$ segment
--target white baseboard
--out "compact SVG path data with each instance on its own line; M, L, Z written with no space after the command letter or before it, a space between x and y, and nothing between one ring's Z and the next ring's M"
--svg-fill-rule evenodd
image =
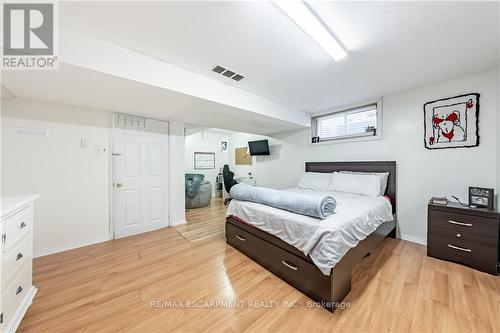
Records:
M405 234L401 233L399 238L403 240L412 242L417 243L423 245L427 245L427 241L426 238L423 238L415 236L409 234Z
M34 254L35 258L61 252L78 248L103 242L111 240L110 239L109 235L104 235L91 239L84 240L76 242L68 243L47 248L41 249L35 249Z
M27 293L17 308L15 313L13 315L12 319L5 323L6 327L3 328L2 332L7 333L14 333L17 329L29 307L32 303L34 297L37 292L37 288L32 286Z
M178 225L187 224L187 221L184 219L183 219L176 221L172 221L171 223L171 227Z

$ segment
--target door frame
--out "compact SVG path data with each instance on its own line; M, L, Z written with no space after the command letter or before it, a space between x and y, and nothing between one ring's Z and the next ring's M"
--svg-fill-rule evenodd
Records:
M172 190L171 181L172 177L171 172L171 162L172 158L171 153L171 140L170 136L171 130L169 121L163 120L142 116L125 113L115 112L111 112L109 118L111 124L109 132L109 163L108 171L109 173L109 184L108 188L109 194L109 239L116 239L115 235L114 214L114 201L115 197L114 192L114 148L115 126L115 116L124 116L147 119L163 122L167 124L167 140L168 154L167 171L166 175L167 179L167 183L168 199L166 203L167 211L168 212L166 216L167 220L167 227L172 227L171 210Z

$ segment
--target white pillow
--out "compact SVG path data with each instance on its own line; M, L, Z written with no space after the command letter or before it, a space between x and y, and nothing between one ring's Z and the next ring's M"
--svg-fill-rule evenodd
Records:
M324 191L327 191L329 187L331 181L332 173L323 173L309 172L305 172L301 177L297 186L299 188L304 189Z
M367 175L374 175L379 177L381 182L380 193L381 196L384 196L386 191L388 181L389 173L389 172L378 173L372 172L362 172L344 171L340 171L340 173L356 174Z
M379 177L374 175L366 175L335 172L334 172L332 177L331 188L329 189L336 191L362 195L367 196L376 197L380 195L381 182Z

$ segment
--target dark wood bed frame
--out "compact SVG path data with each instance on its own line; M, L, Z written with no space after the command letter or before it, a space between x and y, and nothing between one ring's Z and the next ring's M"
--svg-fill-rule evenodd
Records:
M304 255L301 251L278 238L272 235L260 230L233 216L226 217L226 242L265 268L332 312L338 307L351 290L351 274L353 267L365 257L369 255L386 236L395 237L396 233L396 161L376 162L305 162L305 172L319 172L330 173L336 171L378 172L390 172L389 176L386 194L390 199L393 207L394 221L383 223L370 235L356 246L348 251L332 270L329 276L323 274L312 261L310 257Z

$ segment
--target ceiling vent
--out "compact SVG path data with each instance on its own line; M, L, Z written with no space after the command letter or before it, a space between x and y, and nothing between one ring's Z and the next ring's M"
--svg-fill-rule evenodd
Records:
M228 78L230 78L236 81L241 81L241 80L246 77L242 75L219 65L217 65L211 70L214 72L222 75Z

